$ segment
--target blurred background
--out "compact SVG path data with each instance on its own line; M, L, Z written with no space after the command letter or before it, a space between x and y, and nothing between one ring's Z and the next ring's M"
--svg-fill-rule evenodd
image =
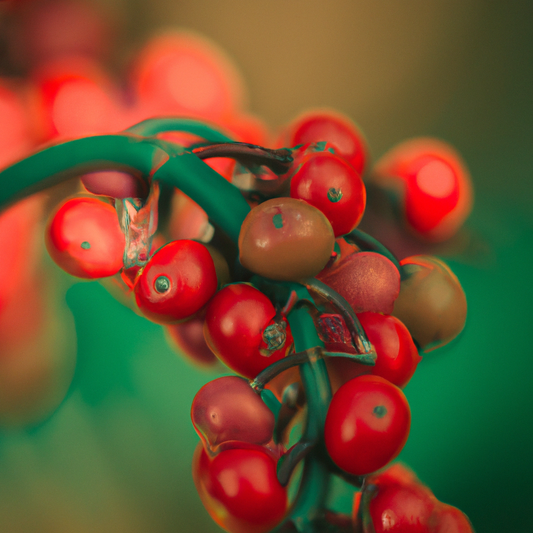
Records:
M533 421L533 352L531 336L533 290L530 263L533 259L533 5L526 1L505 2L408 0L401 2L344 0L283 2L131 0L95 0L87 4L106 21L100 60L117 80L123 79L141 46L155 33L173 27L193 30L216 42L237 65L247 88L248 109L263 120L272 132L308 107L325 106L338 109L356 121L366 135L374 161L396 143L413 136L432 135L450 142L462 154L471 172L476 195L474 210L466 225L469 246L442 252L465 288L469 306L468 326L454 344L426 355L406 391L412 410L412 431L402 457L441 500L463 509L478 532L531 532ZM46 295L47 303L69 323L69 308L74 318L77 352L72 338L49 327L52 360L60 353L70 354L58 371L67 395L52 416L29 426L6 422L0 430L0 531L10 533L219 531L202 507L192 483L190 462L197 439L189 419L190 403L198 388L224 370L204 371L192 366L168 347L161 329L116 302L99 283L71 283L48 262L45 266L66 299ZM48 11L46 1L0 1L2 75L16 81L29 72L34 57L28 51L28 34L22 39L22 22L39 8L43 18ZM44 348L35 344L27 353L37 353ZM74 26L65 22L64 32L71 32Z

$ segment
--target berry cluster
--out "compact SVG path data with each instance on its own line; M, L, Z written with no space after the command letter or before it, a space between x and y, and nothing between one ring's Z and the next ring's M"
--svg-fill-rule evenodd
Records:
M87 60L56 59L35 69L31 82L34 136L41 141L99 133L50 146L1 171L0 205L68 178L79 178L75 196L60 201L51 214L45 232L46 247L53 261L73 277L99 280L125 305L164 328L181 353L201 365L221 362L237 374L212 380L196 394L190 416L201 441L193 460L193 474L199 495L214 521L232 533L293 532L337 532L472 533L468 519L458 510L440 502L406 469L398 464L381 471L399 455L409 435L411 412L402 389L414 375L422 353L445 345L461 332L466 318L466 299L458 280L444 262L430 255L408 255L399 260L380 242L359 229L369 199L392 207L401 226L423 242L441 242L456 234L471 209L472 195L467 169L453 149L438 140L416 139L397 146L369 169L367 142L351 120L335 112L320 110L300 115L271 142L264 127L240 108L239 80L221 56L196 37L181 35L156 39L140 53L131 75L134 105L112 100L113 89ZM353 516L334 513L328 506L328 487L335 476L354 487ZM90 106L74 117L68 110L80 95Z
M96 158L104 143L117 143L117 159L124 157L120 142L135 143L154 160L154 150L163 150L169 158L135 189L147 191L142 199L82 196L66 200L53 212L46 230L46 244L52 259L69 274L86 279L113 279L124 301L150 320L163 325L178 339L197 336L182 348L192 360L205 361L214 356L239 375L220 378L205 385L192 401L192 420L202 442L193 462L194 479L203 502L215 521L230 532L266 532L278 526L282 530L317 531L326 524L333 531L344 531L343 518L329 512L325 504L329 479L336 475L363 490L355 520L368 532L380 530L375 517L383 498L379 471L398 455L408 438L411 414L402 388L409 382L421 358L419 352L446 344L463 329L466 311L465 296L456 278L441 260L428 256L407 257L399 262L384 246L357 228L365 209L366 189L360 174L335 143L323 139L320 127L312 130L316 137L292 148L267 149L253 144L209 141L215 130L201 123L182 119L154 119L140 124L121 135L86 138L51 147L3 171L19 175L54 155L60 163L56 172L75 172L76 165L65 155L75 144L86 159ZM169 183L189 193L208 215L213 230L203 239L169 239L169 221L181 206L164 207ZM420 516L401 531L439 531L441 514L458 531L462 513L430 510L426 501L419 500ZM297 131L317 122L342 128L355 146L365 146L358 131L336 115L318 111L299 118ZM186 146L140 134L157 128L188 129L205 130L205 141ZM202 162L212 157L225 157L236 161L233 174L226 179ZM399 482L402 493L413 488Z

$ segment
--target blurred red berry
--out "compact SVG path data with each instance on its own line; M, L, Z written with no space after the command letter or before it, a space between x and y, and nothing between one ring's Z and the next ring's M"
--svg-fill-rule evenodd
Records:
M473 194L470 176L465 164L455 149L443 141L430 138L417 138L403 142L384 155L376 164L372 172L372 180L381 187L397 194L408 227L416 235L428 241L437 242L447 240L457 232L471 212L473 200Z

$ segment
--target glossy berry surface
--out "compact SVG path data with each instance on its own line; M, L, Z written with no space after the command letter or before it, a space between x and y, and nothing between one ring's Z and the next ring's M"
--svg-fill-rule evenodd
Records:
M211 517L222 527L232 533L266 533L280 523L287 509L287 490L279 484L276 474L276 461L265 451L259 448L253 449L248 448L225 450L210 459L204 449L198 447L193 462L193 475L198 492Z
M453 506L439 502L430 489L418 480L414 472L400 463L396 463L385 470L370 476L366 480L365 487L359 500L358 511L354 518L355 531L365 533L473 533L473 529L466 515Z
M410 426L410 408L402 391L384 379L376 376L361 376L351 380L342 386L334 395L328 410L324 431L326 447L331 458L340 468L354 475L364 475L375 471L396 457L403 447L408 437Z
M255 273L274 280L294 281L312 277L322 270L327 263L333 250L335 237L330 223L322 212L302 200L290 198L276 198L266 201L252 209L243 222L239 237L239 257L242 265Z
M111 205L93 198L77 198L65 201L52 217L46 229L46 246L51 257L63 270L76 277L88 279L95 279L111 276L119 272L123 265L123 256L125 244L125 238L120 228L116 212Z
M226 286L216 294L207 307L204 333L207 343L220 360L237 373L252 379L268 366L285 356L292 345L292 337L286 320L276 321L276 310L270 300L260 291L249 285L240 283Z
M253 391L247 380L236 376L225 376L212 381L203 386L193 400L191 411L191 419L196 430L206 445L214 452L222 445L232 443L245 443L261 445L269 443L273 435L275 421L274 416L257 393Z
M370 312L357 314L357 316L369 340L376 351L377 359L374 366L366 366L343 357L328 358L327 363L330 380L334 389L348 380L363 374L370 374L382 377L400 388L405 387L413 375L421 358L408 330L402 322L393 316Z
M438 500L423 486L414 484L406 485L393 484L387 485L378 485L376 494L372 498L368 507L369 513L375 533L433 533L433 526L435 522L434 511ZM367 529L365 533L370 533L371 529Z
M179 321L191 316L201 309L214 294L217 288L217 278L214 263L209 252L205 246L195 241L187 240L178 240L165 245L154 254L143 269L134 288L137 305L144 316L155 322L166 324Z
M328 152L316 152L306 157L297 171L291 179L291 197L304 200L324 213L330 222L336 237L350 232L358 225L363 215L366 203L366 189L360 176L350 164L340 157Z
M351 164L359 175L363 174L368 156L366 142L362 134L352 121L342 114L327 110L319 110L306 113L297 118L287 127L283 137L283 143L287 146L294 146L311 142L327 142L334 148L336 153Z
M449 145L439 140L428 138L420 138L407 141L394 148L377 163L373 171L373 178L382 188L402 190L403 208L406 223L415 234L426 240L437 242L445 240L453 236L470 213L472 206L472 186L468 170L458 153Z

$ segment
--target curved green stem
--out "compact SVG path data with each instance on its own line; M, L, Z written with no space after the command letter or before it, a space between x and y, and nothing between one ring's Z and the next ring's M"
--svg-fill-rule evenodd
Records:
M0 209L15 200L50 187L56 184L88 172L104 170L118 170L127 172L141 179L147 179L151 172L169 158L167 153L159 147L138 136L123 134L88 137L69 141L46 148L14 164L0 172Z
M278 473L277 471L278 480L282 486L286 486L289 482L291 476L298 463L305 459L316 446L317 445L317 441L310 442L301 440L296 444L280 459L280 463L278 465Z
M70 141L47 148L20 161L0 172L0 208L15 200L85 173L111 169L125 171L141 179L147 180L152 174L152 179L158 180L178 188L197 202L228 235L236 243L242 223L250 209L238 189L190 152L180 147L154 139L147 139L130 134L118 134L88 137Z
M310 452L304 461L304 468L299 491L296 500L288 518L302 532L313 525L311 525L323 508L327 496L329 481L329 472L319 453L319 446ZM331 397L331 389L324 361L318 358L313 358L300 366L301 377L306 393L308 414L302 442L321 442L325 420ZM288 318L295 344L295 348L298 352L307 350L316 346L324 347L316 331L313 319L305 307L296 305L289 313ZM311 299L307 289L300 285L293 286L299 299Z
M147 119L128 128L125 132L145 136L153 136L159 133L170 132L172 131L190 133L211 142L231 142L235 140L214 127L208 125L201 121L187 118L159 117Z
M307 362L312 358L341 357L355 361L368 366L375 366L375 359L365 354L356 354L345 352L330 352L316 347L307 350L289 355L270 365L259 374L250 383L251 388L257 393L261 393L268 382L269 382L283 372L289 369Z
M154 173L153 179L162 181L176 187L196 202L208 213L210 218L236 243L238 239L242 223L251 209L240 193L238 189L190 152L186 151L180 154L172 154L169 160Z
M353 342L360 354L369 354L371 358L375 358L375 351L350 304L339 294L324 283L315 278L306 279L306 286L330 303L334 305L342 315L351 334Z

